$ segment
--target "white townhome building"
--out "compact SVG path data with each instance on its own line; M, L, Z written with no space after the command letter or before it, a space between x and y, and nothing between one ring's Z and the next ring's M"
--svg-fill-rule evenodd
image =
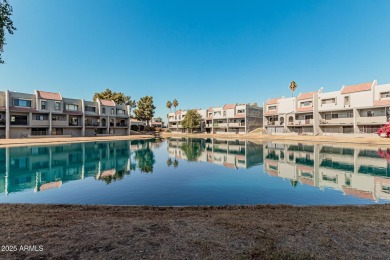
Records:
M208 109L198 109L197 112L201 115L202 119L201 128L194 130L198 132L217 133L246 133L262 127L263 113L263 108L255 105L243 104L229 104L221 107L211 107ZM182 128L181 122L184 118L188 110L180 110L168 114L168 129L175 132L185 132L186 130Z
M317 91L300 94L296 97L285 98L285 97L270 99L264 104L264 128L269 133L303 133L317 135L351 133L349 134L375 133L380 126L382 126L389 121L390 111L390 84L378 85L376 79L375 81L354 85L346 86L342 86L341 90L332 92L323 92L322 88Z

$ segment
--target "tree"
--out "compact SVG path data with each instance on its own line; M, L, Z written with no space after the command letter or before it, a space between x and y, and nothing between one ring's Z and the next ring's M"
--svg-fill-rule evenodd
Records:
M141 172L144 173L153 173L153 167L156 161L155 162L155 157L153 152L150 148L150 141L146 141L142 140L140 141L142 149L135 151L135 160L137 161L137 165Z
M171 101L167 101L166 106L171 112L172 102Z
M134 110L134 113L137 120L146 121L147 121L147 125L149 126L149 121L153 118L155 111L156 107L153 104L153 97L151 96L145 96L140 99L137 104L137 109Z
M295 82L296 81L292 81L289 86L289 87L292 92L292 96L293 96L295 89L296 91L297 85Z
M3 0L0 4L0 64L2 64L5 62L2 60L1 53L4 52L4 45L6 45L5 35L6 31L10 34L13 34L16 29L13 24L13 22L10 17L13 13L13 9L11 5L10 6L7 0Z
M107 88L106 90L99 93L95 93L93 97L93 101L96 101L97 98L105 100L113 100L116 104L123 105L123 104L128 105L131 101L131 97L129 96L127 96L120 92L114 92Z
M175 98L172 103L172 107L173 105L175 107L175 111L176 113L176 108L179 104L179 103Z
M192 109L193 110L188 110L187 113L184 118L181 122L181 124L184 129L188 129L192 134L193 130L193 129L200 128L201 126L201 116L196 110Z
M187 139L187 142L182 144L180 148L183 151L187 158L187 161L198 161L198 160L202 153L205 149L205 145L204 144L203 139Z
M170 157L167 161L167 165L169 168L172 164L172 160Z

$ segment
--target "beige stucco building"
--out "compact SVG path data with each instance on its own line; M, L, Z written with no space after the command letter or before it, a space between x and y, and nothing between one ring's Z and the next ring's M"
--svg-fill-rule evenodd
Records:
M198 109L197 112L202 116L202 123L200 128L195 130L196 132L219 133L231 133L235 134L246 133L262 127L263 113L263 108L255 105L241 104L228 104L221 107L211 107L208 109ZM168 126L169 130L177 132L185 132L180 123L184 118L188 110L180 110L168 114Z
M270 99L264 103L264 128L269 133L303 133L317 135L340 134L352 134L375 133L380 126L382 126L389 121L390 111L390 84L378 85L376 79L375 81L354 85L347 86L343 85L340 91L324 92L322 88L316 91L307 93L301 93L297 97L283 98L285 97Z
M9 91L2 91L0 94L0 138L22 138L38 136L65 135L74 137L102 135L126 135L130 133L130 110L128 106L124 105L119 105L110 100L98 100L94 102L81 99L64 98L60 93L37 91L33 94L29 94Z

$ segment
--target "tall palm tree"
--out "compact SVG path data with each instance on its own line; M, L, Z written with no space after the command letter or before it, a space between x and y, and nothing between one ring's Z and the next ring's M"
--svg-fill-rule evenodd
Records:
M171 101L167 101L166 106L171 112L172 102Z
M175 114L176 112L176 108L179 104L179 103L175 98L172 103L172 105L173 105L175 109ZM178 127L179 123L177 121L176 125L176 129L178 129ZM176 114L175 115L176 117Z
M166 106L170 111L171 113L172 103L171 101L167 101ZM168 127L169 125L169 116L167 113L167 128L170 128Z
M292 81L289 86L289 87L292 92L292 96L293 96L295 89L296 91L297 85L295 82L296 81Z
M135 108L136 106L136 101L134 100L130 100L126 103L129 105L129 117L130 115L129 122L129 129L130 129L129 133L131 133L131 110Z
M175 98L172 103L173 107L174 105L175 111L176 113L176 108L179 104L179 103Z

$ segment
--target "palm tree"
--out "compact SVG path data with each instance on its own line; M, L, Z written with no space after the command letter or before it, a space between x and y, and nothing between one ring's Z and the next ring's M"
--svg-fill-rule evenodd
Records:
M177 168L179 164L179 162L175 159L173 163L174 168Z
M172 102L171 101L167 101L166 106L171 112Z
M172 160L170 157L167 161L167 165L169 168L172 164Z
M289 87L292 92L292 97L293 95L293 94L297 87L297 83L296 85L295 81L292 81L289 86Z
M171 113L172 102L171 101L167 101L166 106L170 111ZM167 113L167 127L169 130L169 126L168 128L169 124L169 116Z
M176 108L179 104L179 103L175 98L172 103L172 104L175 108L175 112L176 112Z

